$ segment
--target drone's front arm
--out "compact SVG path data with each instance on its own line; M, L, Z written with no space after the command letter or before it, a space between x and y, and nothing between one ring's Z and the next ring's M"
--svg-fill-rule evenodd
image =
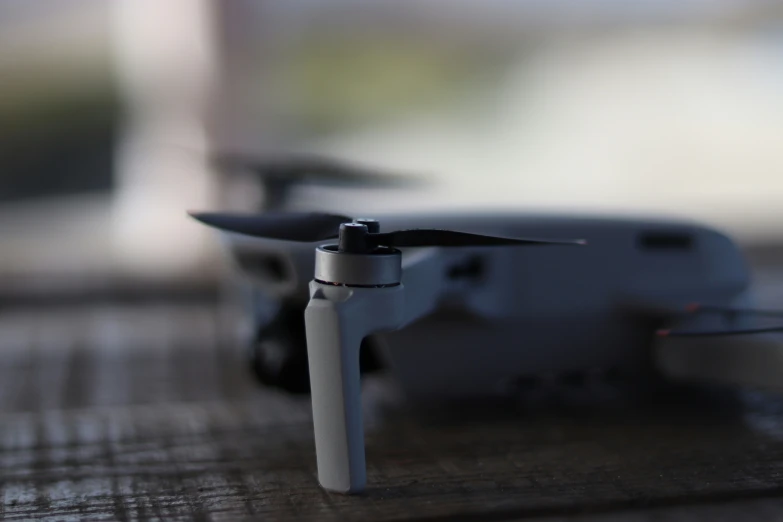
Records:
M403 285L382 288L356 288L319 283L314 281L311 285L311 299L305 313L316 452L319 482L325 489L343 493L354 493L362 490L366 482L363 424L360 391L359 349L363 338L377 331L397 329L402 323L404 306Z
M428 249L413 254L403 265L401 283L379 287L365 287L330 284L313 281L310 286L311 300L305 311L306 329L318 474L320 484L328 490L346 493L356 493L364 488L366 481L364 438L360 393L359 349L363 338L379 331L396 329L432 311L447 283L443 274L444 258L441 251Z

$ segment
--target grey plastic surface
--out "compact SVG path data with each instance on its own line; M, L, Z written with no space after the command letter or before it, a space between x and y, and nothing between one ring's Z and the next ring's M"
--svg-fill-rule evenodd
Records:
M656 340L654 354L657 365L666 376L680 381L753 387L783 392L783 333L768 333L755 335L711 336L693 338L663 337ZM671 324L672 328L697 331L751 328L754 321L752 314L733 318L730 326L717 314L698 314L693 317ZM751 308L750 295L746 299L735 304L736 308Z
M666 376L680 381L700 383L745 386L776 391L783 391L783 334L774 334L722 337L709 337L693 339L679 338L664 338L657 341L655 354L659 368Z
M357 493L364 489L366 482L364 438L360 391L359 350L362 339L373 332L400 327L402 322L404 307L403 286L370 289L335 286L312 282L311 287L311 300L305 312L316 452L319 483L327 490L343 493Z
M401 279L401 251L393 249L384 249L381 254L377 252L370 255L339 252L332 246L326 245L315 250L315 280L323 282L356 286L373 286L398 284Z

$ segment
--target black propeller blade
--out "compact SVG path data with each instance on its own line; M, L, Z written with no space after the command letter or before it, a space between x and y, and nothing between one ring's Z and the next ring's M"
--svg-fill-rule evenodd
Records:
M701 312L721 314L728 316L745 315L753 315L761 317L783 317L783 310L756 309L748 308L737 308L696 303L687 304L686 311L689 313L696 313Z
M414 184L420 180L412 176L384 172L313 154L293 154L254 158L238 153L220 153L212 156L212 162L219 168L233 170L245 170L254 172L264 183L278 183L288 185L307 183L323 185L350 186L405 186Z
M783 332L783 326L744 329L722 330L707 330L703 331L693 330L669 330L665 329L657 331L657 335L661 337L709 337L726 336L747 335L764 333Z
M744 335L748 335L777 332L783 332L783 326L778 325L769 327L742 328L718 330L678 330L662 329L657 331L657 335L661 337L710 337ZM783 317L783 311L762 309L737 308L698 303L692 303L686 306L686 312L690 314L706 313L719 314L731 319L741 316L753 316L765 318L778 318Z
M411 229L386 233L368 234L368 242L371 247L383 246L392 247L415 247L438 246L444 247L522 245L586 244L584 240L560 240L524 239L501 237L439 229Z
M423 184L428 181L420 176L386 172L337 160L327 157L310 154L280 154L269 156L253 157L238 153L223 153L210 156L211 162L220 170L227 173L252 173L264 188L259 209L265 211L274 211L286 208L294 187L298 185L310 185L339 187L402 188Z
M325 213L274 213L252 214L189 212L192 217L205 224L224 231L237 233L255 237L301 242L314 242L338 237L338 231L341 224L352 221L351 217Z
M270 213L258 214L206 213L190 212L191 216L205 224L222 230L256 237L303 242L311 242L339 238L340 250L361 253L370 251L378 247L418 247L437 246L450 247L518 245L583 245L587 243L583 240L554 240L511 238L435 229L414 229L383 233L377 232L378 223L371 220L358 220L354 223L354 219L347 216L324 213Z

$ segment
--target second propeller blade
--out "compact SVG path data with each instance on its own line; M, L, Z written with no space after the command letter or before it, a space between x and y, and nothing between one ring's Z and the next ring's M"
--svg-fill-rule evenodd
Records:
M335 238L341 224L351 222L352 218L347 216L325 213L275 213L253 214L190 212L191 216L201 222L212 227L225 231L263 238L302 242L312 242Z
M524 238L511 238L439 229L413 229L377 234L369 234L368 239L372 246L405 247L451 247L521 245L583 245L587 243L583 240L555 240Z

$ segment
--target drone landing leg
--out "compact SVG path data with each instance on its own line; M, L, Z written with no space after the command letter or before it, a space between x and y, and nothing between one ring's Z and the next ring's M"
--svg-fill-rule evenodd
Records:
M359 493L365 488L366 480L364 437L360 391L359 350L363 337L378 331L395 329L401 326L404 306L402 285L384 288L355 288L311 282L311 301L305 312L316 452L319 483L327 490L343 493Z

